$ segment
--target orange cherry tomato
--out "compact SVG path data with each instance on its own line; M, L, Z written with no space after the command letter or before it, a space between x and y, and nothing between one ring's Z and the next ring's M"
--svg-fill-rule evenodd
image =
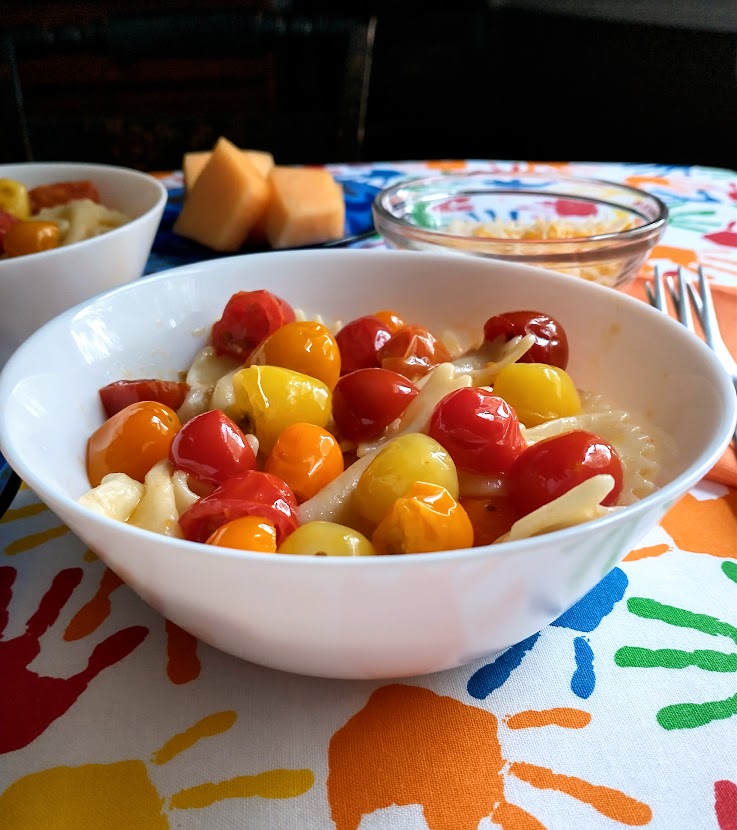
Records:
M7 256L11 257L22 256L52 249L59 246L59 229L56 223L47 221L35 220L28 220L16 223L7 230L4 237L4 249Z
M91 485L95 488L108 473L124 473L143 483L146 474L158 461L168 458L171 444L181 425L176 412L166 405L153 401L143 401L131 404L104 422L89 438L87 449L87 472Z
M62 205L74 200L88 199L97 203L101 202L99 192L95 184L89 180L59 182L35 187L28 192L31 208L31 213L34 214L44 208Z
M384 309L372 314L381 321L382 321L392 334L405 325L405 321L392 310Z
M331 389L335 386L340 375L341 365L340 350L334 337L324 325L311 321L297 321L284 324L261 342L247 360L249 365L270 365L290 369L320 380Z
M276 539L277 535L275 526L271 521L255 516L241 516L222 525L207 539L206 543L215 546L268 553L275 553L277 548Z
M481 546L493 543L497 539L508 532L521 515L515 508L510 498L505 496L480 497L462 498L459 503L464 507L473 527L473 546Z
M380 349L378 355L381 367L397 372L414 381L426 374L437 364L450 361L451 357L445 345L423 326L412 324L407 324L398 329Z
M311 497L344 471L344 459L336 438L328 431L313 424L300 422L291 425L282 430L264 465L264 471L277 476L287 483L300 503Z

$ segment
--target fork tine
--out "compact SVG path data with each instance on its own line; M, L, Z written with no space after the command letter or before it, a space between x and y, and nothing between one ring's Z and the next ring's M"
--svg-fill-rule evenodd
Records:
M704 332L706 342L713 350L715 347L715 328L716 314L711 293L707 284L703 270L699 265L698 272L698 295L692 284L688 285L691 300L695 308Z
M650 304L661 311L666 311L666 305L663 278L657 266L654 266L653 287L648 283L645 283L645 290Z
M677 270L677 288L674 287L674 282L672 278L667 278L667 285L669 292L677 311L678 317L680 322L691 331L694 332L694 323L691 308L688 297L687 284L680 266Z

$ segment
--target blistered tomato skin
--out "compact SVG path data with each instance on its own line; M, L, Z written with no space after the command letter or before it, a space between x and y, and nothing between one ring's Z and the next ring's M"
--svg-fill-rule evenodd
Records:
M420 481L411 485L404 495L396 500L374 532L372 540L378 554L413 554L467 548L472 546L474 537L472 525L463 507L441 486Z
M494 385L494 393L505 400L515 411L520 422L529 428L554 419L578 415L581 411L580 397L570 376L562 369L544 364L532 363L514 363L502 369L497 376Z
M392 334L405 325L405 321L394 311L390 309L384 309L374 313L374 315L388 327Z
M544 363L565 369L568 363L569 351L567 336L563 327L556 319L537 311L515 311L493 316L484 323L484 339L490 342L500 337L507 342L516 336L533 335L535 341L527 353L519 359L519 362L530 363Z
M231 477L256 468L256 457L243 432L229 417L219 410L211 410L203 413L186 422L175 437L170 448L169 459L176 468L184 471L198 479L215 484L221 484Z
M613 489L602 502L605 507L615 504L622 490L623 472L621 461L614 447L607 441L587 431L576 430L543 440L527 448L512 465L508 479L509 496L518 511L525 515L557 498L584 481L596 475L603 474L611 475L615 482Z
M180 516L179 523L186 539L199 542L206 542L216 530L226 523L244 516L253 516L270 521L276 529L277 546L298 527L296 498L286 483L277 477L265 472L252 470L229 479L210 494L200 499Z
M340 352L337 341L324 325L310 321L299 322L295 321L283 325L267 337L251 354L248 361L249 365L273 365L293 370L318 379L332 389L336 384L340 375L341 361Z
M431 417L428 433L448 450L458 469L489 476L506 474L515 458L522 452L526 444L521 432L517 415L505 400L482 388L469 387L456 390L445 396L437 405Z
M392 337L380 348L379 357L381 367L401 374L414 381L428 373L434 366L451 360L450 354L442 342L423 326L409 324L403 326L393 333Z
M372 543L361 533L347 526L335 523L323 521L313 521L305 524L296 529L279 547L277 552L287 554L321 556L338 556L349 557L374 555L376 551Z
M228 301L224 309L222 317L212 326L211 341L218 354L225 354L245 362L253 350L267 337L283 325L295 320L294 310L288 303L266 290L236 292Z
M364 368L380 367L378 353L380 349L392 336L392 332L388 325L373 315L369 315L355 319L348 323L335 335L341 353L341 373L346 374Z
M394 502L405 494L411 485L418 481L436 484L446 489L455 500L459 494L458 474L451 456L437 441L423 433L410 433L398 437L386 445L373 459L360 478L353 495L353 505L361 517L374 524L378 524L384 517Z
M332 397L330 389L323 383L315 378L285 368L272 366L252 366L238 371L233 377L233 385L236 408L250 419L252 431L258 439L260 451L266 455L270 453L281 431L292 424L300 422L311 423L323 428L327 426L331 413Z
M344 459L338 442L330 432L313 424L305 423L296 423L285 428L280 434L271 452L264 463L264 470L284 480L294 493L299 503L311 498L344 471Z
M221 547L267 553L275 553L277 548L276 541L276 529L273 523L265 519L253 516L244 516L225 523L220 527L206 540L206 544Z
M366 441L379 437L388 425L401 416L409 404L418 395L418 387L401 374L380 368L368 368L357 370L341 377L333 391L333 417L341 436L351 441L359 442Z
M104 476L110 473L124 473L143 483L146 474L157 462L168 458L171 445L181 426L176 413L170 408L157 402L144 401L132 404L104 422L88 439L86 463L88 477L93 488L100 484Z
M108 418L132 403L147 400L157 401L177 410L181 407L186 397L189 388L187 383L182 381L167 381L152 379L143 379L139 380L121 380L107 385L99 390L100 399Z

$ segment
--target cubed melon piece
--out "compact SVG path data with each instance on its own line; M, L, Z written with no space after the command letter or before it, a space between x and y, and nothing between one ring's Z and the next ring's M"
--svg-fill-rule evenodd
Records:
M239 148L224 138L220 138L191 191L187 194L181 211L173 227L174 232L221 252L235 252L242 246L253 226L258 222L264 211L269 197L269 186L266 180Z
M341 187L327 170L320 168L298 168L275 166L269 174L271 193L264 221L267 240L273 248L287 248L320 243L341 238L344 234L345 220L345 204Z
M187 191L191 190L200 173L211 157L213 151L192 151L184 154L182 167L184 176L185 187ZM265 178L274 165L274 158L270 152L254 150L241 150L243 154Z

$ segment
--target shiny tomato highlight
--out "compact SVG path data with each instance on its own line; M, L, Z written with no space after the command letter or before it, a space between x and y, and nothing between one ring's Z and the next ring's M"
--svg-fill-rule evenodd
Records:
M213 324L211 334L212 343L218 354L226 354L244 362L253 350L257 346L269 335L286 323L295 321L294 311L290 305L270 292L264 289L255 291L243 291L235 293L227 302L220 320Z
M444 344L439 340L426 328L420 325L408 324L398 329L380 349L379 358L381 367L401 374L411 380L416 380L429 372L434 366L451 360L450 354Z
M615 504L622 490L623 482L623 468L617 451L609 442L583 429L574 431L545 439L527 448L516 460L509 471L508 482L509 496L519 512L525 515L563 495L575 486L596 475L607 474L614 478L614 487L601 503L604 507Z
M569 351L567 336L563 327L555 318L537 311L513 311L493 316L484 323L484 337L487 342L502 337L507 342L517 336L533 335L535 342L526 354L520 358L518 362L533 363L543 363L565 369L568 363Z
M380 367L378 353L380 349L392 336L392 332L389 326L374 315L368 315L356 319L346 324L335 336L340 350L341 362L341 373L345 375L359 369L365 368Z

